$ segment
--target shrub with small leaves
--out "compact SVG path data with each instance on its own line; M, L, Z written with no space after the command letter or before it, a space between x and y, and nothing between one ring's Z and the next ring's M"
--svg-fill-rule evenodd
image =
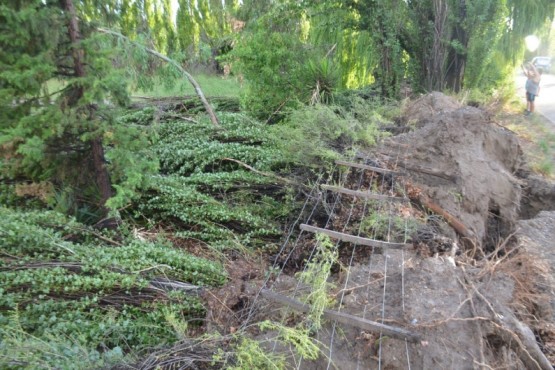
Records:
M160 175L152 177L136 207L136 214L144 216L150 220L171 225L178 236L203 240L217 247L232 247L238 244L250 246L266 244L268 239L274 239L281 235L276 220L287 214L291 207L278 200L287 200L287 189L277 184L272 176L262 176L257 172L248 170L246 166L262 171L268 172L282 169L285 164L282 152L277 147L268 127L241 114L231 113L220 114L221 128L215 127L206 118L197 123L179 121L166 123L158 130L158 139L154 148L160 160Z
M168 292L157 287L154 281L177 281L200 286L220 286L227 280L223 267L218 263L206 260L176 249L164 241L149 242L128 238L117 246L104 242L110 239L68 217L55 212L19 211L2 207L0 211L0 343L0 356L14 362L21 360L22 346L33 345L36 353L27 359L31 368L55 367L64 362L66 352L59 355L48 355L48 351L62 350L58 343L70 343L70 348L84 348L80 352L90 363L100 363L106 360L106 354L118 349L123 351L155 346L176 341L180 334L166 321L188 320L192 322L204 316L204 308L198 297L178 291ZM52 346L43 347L38 344L52 340Z

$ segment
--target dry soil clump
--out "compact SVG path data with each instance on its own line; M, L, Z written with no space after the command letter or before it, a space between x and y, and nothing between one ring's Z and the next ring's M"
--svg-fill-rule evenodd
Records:
M410 104L405 115L408 124L417 123L412 131L392 138L377 151L375 164L387 162L410 175L407 183L465 227L472 237L458 235L458 244L475 247L473 253L436 253L433 258L411 250L400 251L367 249L366 256L358 254L350 265L344 266L330 278L336 288L330 295L335 298L334 310L404 328L420 334L424 340L417 343L411 343L331 322L315 333L314 338L321 346L323 355L316 361L307 361L281 345L272 345L272 339L277 333L267 332L256 336L269 344L268 349L288 354L292 367L307 369L337 368L342 369L476 369L481 368L550 369L555 340L555 305L553 272L545 260L554 258L555 216L543 213L533 220L519 222L523 195L532 194L537 185L531 185L517 175L525 166L518 138L510 131L496 124L488 113L473 107L463 107L455 100L439 93L432 93ZM294 276L288 275L275 280L272 290L301 299L311 288L300 289ZM265 301L266 307L260 318L298 324L299 316ZM539 198L528 202L528 213L533 217ZM457 239L454 231L443 230L446 237ZM549 188L543 184L538 194Z
M506 236L513 229L519 213L519 207L522 194L521 186L523 182L514 175L522 164L522 152L517 138L509 131L495 124L483 110L467 106L458 108L455 100L438 93L434 93L415 102L408 111L425 111L431 100L435 102L434 109L435 114L419 119L422 126L411 132L397 136L387 144L384 150L390 153L394 151L403 151L402 160L399 165L409 171L414 182L434 202L464 224L473 234L478 245L484 245L486 249L492 249L502 237ZM413 169L426 168L444 176L436 176Z

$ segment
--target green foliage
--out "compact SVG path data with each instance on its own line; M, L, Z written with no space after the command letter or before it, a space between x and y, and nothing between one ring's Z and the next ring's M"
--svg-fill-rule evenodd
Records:
M274 142L267 127L238 114L219 114L223 129L215 128L206 118L197 123L175 121L164 124L157 132L158 139L153 148L159 158L161 175L152 177L143 191L143 196L137 202L136 216L143 216L155 222L162 222L176 226L178 236L199 239L218 247L226 247L242 245L264 245L268 239L281 235L276 220L285 216L291 208L280 201L288 194L274 184L274 179L251 172L229 159L239 161L260 171L271 171L283 167L284 159Z
M333 301L328 294L333 285L328 282L331 272L331 268L337 261L337 248L331 241L329 237L323 234L317 234L316 238L317 242L317 249L312 258L307 264L304 270L298 274L299 281L310 287L310 292L306 299L311 308L307 316L308 328L310 331L314 330L316 331L321 329L322 325L321 321L324 310L328 308Z
M504 83L512 85L513 81L513 76L508 57L500 48L501 39L505 30L506 19L509 12L502 2L491 0L481 0L468 3L468 18L465 24L471 36L469 40L467 51L468 57L468 64L466 69L464 78L465 88L469 89L476 88L486 90L487 95L491 95L493 89L497 88Z
M347 88L359 88L367 85L375 81L372 74L380 57L381 51L374 46L372 33L359 23L367 14L360 14L352 8L351 4L348 5L340 1L309 1L310 7L309 11L310 33L309 39L311 43L322 48L321 52L326 53L333 62L339 72L341 81L340 87Z
M283 117L283 112L298 107L301 101L308 102L310 95L307 95L307 87L302 79L305 72L303 65L310 54L308 49L300 39L301 28L300 24L301 14L298 7L284 5L275 7L267 14L258 18L256 23L241 35L229 56L235 70L242 74L248 82L247 90L243 97L243 104L244 110L259 119L275 122Z
M17 310L12 315L7 318L7 323L0 328L0 355L2 359L0 365L10 368L43 369L55 368L72 369L96 369L119 364L126 359L120 346L102 351L82 345L74 336L62 338L46 333L41 337L30 334L21 327Z
M108 161L107 167L110 174L113 186L116 190L116 195L107 201L106 205L112 209L116 209L124 206L138 195L137 190L143 188L146 184L148 180L148 176L157 172L158 168L158 162L151 147L152 130L142 128L138 128L126 125L119 124L104 133L104 143L108 146L105 157Z
M147 242L129 238L120 246L107 245L102 242L109 239L70 218L55 212L19 212L6 208L0 208L0 216L4 222L0 226L0 271L0 335L2 342L0 350L6 358L16 362L26 345L36 345L34 355L28 358L32 366L41 367L42 362L53 366L58 356L66 361L65 354L77 353L84 358L85 363L106 360L112 351L115 356L117 351L149 347L177 340L180 334L174 330L176 322L201 317L205 311L198 298L178 292L167 293L151 287L150 280L159 276L197 285L220 286L226 279L221 265L178 251L163 241ZM63 344L68 344L68 351L56 356ZM102 349L102 354L97 353L98 349Z
M276 330L280 333L276 340L286 346L294 348L298 355L307 360L314 360L318 358L321 353L321 351L315 339L310 337L311 328L301 327L288 327L284 325L268 321L264 321L259 324L261 330Z
M286 360L284 355L275 353L265 348L263 343L243 336L239 344L235 349L234 358L234 364L229 369L237 370L258 369L269 369L282 370L286 369ZM318 358L321 353L318 343L315 339L310 337L310 329L302 326L294 327L288 327L282 324L272 322L267 320L260 323L259 326L262 331L269 330L278 332L278 336L272 339L287 348L292 348L301 358L309 360L314 360Z
M206 121L196 124L176 121L165 124L160 130L159 139L154 148L160 160L162 174L169 173L183 175L197 174L201 172L214 173L221 169L235 170L238 165L228 162L221 162L226 158L232 158L246 163L262 171L269 170L280 161L280 153L272 146L271 138L267 133L267 128L259 123L249 120L242 115L232 114L224 114L220 119L224 130L219 130Z
M322 315L325 309L329 308L333 301L328 294L333 285L328 282L333 264L337 263L337 248L327 235L317 234L317 250L303 271L297 274L299 281L310 288L310 292L306 298L306 302L311 308L304 320L297 325L293 327L267 320L260 323L259 326L262 331L269 330L277 332L276 336L271 339L286 348L291 348L301 358L309 360L316 360L320 355L322 351L317 340L311 337L311 333L320 330L322 326ZM248 369L286 369L286 364L283 355L276 354L264 348L261 342L243 337L235 352L235 365L230 368L239 370Z
M5 178L38 182L48 180L61 190L69 188L80 194L87 194L95 198L74 197L77 207L67 204L60 208L72 209L81 207L83 203L93 204L97 209L103 209L105 198L109 197L110 185L101 179L101 163L107 159L109 163L110 176L118 195L109 205L116 207L126 204L147 175L156 169L151 157L144 154L149 140L145 132L120 124L113 119L113 105L122 105L128 102L125 80L113 64L115 58L113 45L103 37L91 33L91 28L87 23L80 24L81 38L73 43L66 25L72 15L63 9L63 3L53 2L29 1L24 3L10 2L0 9L0 48L4 51L0 57L0 118L3 124L0 130L0 144L3 148L0 169ZM61 91L47 91L53 80L61 80ZM96 144L103 146L104 150L94 149ZM77 12L86 10L77 7Z
M310 6L310 38L315 44L324 48L338 66L343 87L356 88L362 87L374 82L378 87L382 95L386 97L397 97L400 84L405 75L406 61L403 57L403 49L400 41L403 31L403 25L408 22L406 15L407 2L394 0L385 2L341 1L307 1Z
M127 244L117 248L101 245L92 248L89 244L93 240L85 239L83 244L76 244L64 240L64 235L71 233L75 238L80 234L87 235L88 228L76 222L72 219L55 212L34 211L22 213L13 211L7 208L0 208L0 214L5 222L0 229L0 236L2 240L3 251L14 257L22 258L25 264L31 259L40 260L54 260L68 262L79 262L83 271L96 271L114 273L110 269L130 272L146 270L150 271L148 276L163 271L166 276L171 277L198 285L218 285L223 283L225 278L220 272L220 266L192 256L172 248L163 242L154 243L131 240ZM159 268L152 269L153 266L163 266Z
M179 0L179 8L177 12L176 23L177 38L179 39L181 49L186 51L187 55L186 59L189 65L198 62L202 63L206 65L213 61L213 55L222 50L223 41L232 31L232 21L231 14L236 10L239 5L237 0L218 1L204 0Z
M249 370L253 369L268 370L284 370L286 367L284 355L277 355L262 348L259 342L248 338L243 338L240 344L236 349L235 358L235 364L227 368L230 370Z
M375 144L383 134L379 131L379 127L382 122L388 122L371 105L359 98L353 98L348 109L336 106L317 105L304 107L293 112L286 122L273 127L276 136L279 140L280 147L284 153L288 153L289 159L294 163L316 167L323 167L329 165L334 159L339 159L344 151L356 146L367 147Z
M418 228L418 223L413 220L407 219L397 215L392 215L380 212L373 212L362 220L360 226L360 232L371 237L373 239L386 240L393 242L405 242L408 236L415 232Z
M330 60L326 58L318 60L310 59L304 68L305 72L302 74L302 78L308 91L307 95L310 95L310 104L320 103L327 104L332 103L334 94L341 85L341 77L339 68Z

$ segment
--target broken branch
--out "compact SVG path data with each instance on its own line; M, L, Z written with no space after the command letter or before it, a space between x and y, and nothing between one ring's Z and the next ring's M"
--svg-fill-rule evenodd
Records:
M203 104L212 122L215 126L220 127L219 121L218 120L213 109L205 97L199 85L193 77L175 61L160 53L152 49L146 47L140 44L129 39L129 38L118 32L103 28L96 28L99 32L111 35L117 37L143 49L148 53L170 64L180 71L187 79L193 86L197 95Z
M299 184L288 179L281 177L269 172L265 172L256 170L256 169L249 165L241 161L235 159L229 158L223 158L223 160L234 162L244 167L253 172L263 176L270 177L274 178L280 181L291 185L295 185L298 186Z

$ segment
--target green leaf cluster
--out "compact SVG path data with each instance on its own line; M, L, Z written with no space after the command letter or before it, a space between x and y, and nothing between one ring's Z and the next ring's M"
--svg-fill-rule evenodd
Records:
M110 196L110 185L117 193L107 206L114 208L122 207L135 195L135 191L144 181L147 175L156 171L156 162L148 152L149 139L148 132L115 120L119 107L128 103L127 85L120 68L116 68L118 48L113 45L112 40L94 33L94 25L79 20L79 40L73 43L68 30L68 23L73 15L64 9L63 2L29 0L25 1L9 1L0 7L0 50L0 112L0 176L11 180L37 182L47 181L53 184L58 192L80 194L70 199L78 205L64 204L54 208L70 210L82 208L88 203L90 214L105 213L104 200ZM88 4L76 3L76 20L85 13L93 11ZM110 180L102 181L101 162L106 162ZM101 196L99 188L104 189Z
M304 107L293 112L284 123L272 127L283 153L287 153L288 160L295 163L319 168L327 166L353 147L366 147L374 145L385 134L380 131L380 126L389 122L372 104L358 97L353 97L347 109L336 105L325 105L319 104Z
M222 128L214 127L206 118L197 123L178 121L165 123L157 132L157 140L153 148L160 161L160 175L152 176L141 197L136 203L136 216L143 216L152 221L172 224L178 236L203 240L217 247L263 245L281 234L277 222L280 217L287 216L291 206L280 201L288 199L287 190L277 185L274 178L251 171L234 161L238 161L259 171L271 171L283 168L285 160L267 126L251 120L240 113L219 114Z
M252 369L269 370L282 370L286 368L285 355L277 355L264 349L258 341L247 338L243 338L236 349L234 364L228 368L231 370L248 370Z
M274 7L266 14L262 16L249 28L241 34L228 58L237 72L243 75L248 82L247 90L242 99L243 109L254 117L272 122L278 122L284 116L284 112L299 107L303 101L308 103L310 96L307 92L311 88L305 84L303 77L308 70L303 66L312 54L310 48L300 39L302 10L299 6L292 4L282 4Z
M417 221L409 219L396 215L392 215L386 212L382 212L376 211L363 218L360 224L360 232L374 239L385 240L403 243L418 229L419 225Z
M328 294L333 285L328 282L333 264L337 263L338 253L336 247L329 237L323 234L316 234L317 245L317 249L312 258L307 264L303 271L298 274L299 281L310 287L310 292L306 298L306 302L311 308L307 316L307 329L319 331L322 326L322 315L325 309L329 307L333 301Z
M3 221L0 228L0 337L3 342L0 348L3 358L15 360L25 343L54 338L58 341L68 341L90 352L98 348L110 351L123 346L128 350L175 342L179 338L172 325L166 324L166 318L192 320L204 316L204 309L199 299L179 292L166 292L153 288L150 283L153 278L161 277L202 286L219 286L226 281L224 270L220 264L196 257L174 248L164 241L148 242L128 237L117 246L103 242L110 239L68 217L55 212L23 212L0 207L0 217ZM43 352L35 359L37 363L55 360Z

